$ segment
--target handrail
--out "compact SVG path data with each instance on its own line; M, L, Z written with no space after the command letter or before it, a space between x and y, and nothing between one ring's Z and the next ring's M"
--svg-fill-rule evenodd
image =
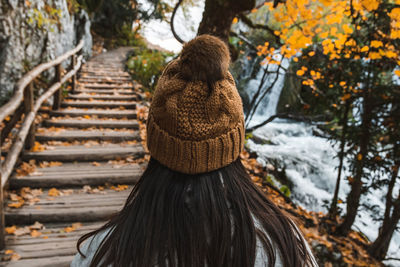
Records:
M81 65L83 56L81 54L78 58L77 63L72 70L67 73L60 81L54 84L42 95L37 99L32 110L28 113L23 122L17 136L16 142L12 146L8 153L8 155L1 167L1 186L4 187L9 177L18 158L19 153L21 152L25 141L30 129L31 125L35 118L37 112L40 108L44 101L51 96L69 79L78 71Z
M71 56L75 54L82 49L84 43L83 38L77 46L73 49L60 56L53 60L49 62L43 63L37 66L23 76L17 83L15 88L16 88L15 92L12 98L4 105L0 109L0 123L2 123L5 118L13 113L18 107L21 103L23 99L23 95L25 87L44 71L63 62L65 60Z
M38 65L22 77L17 83L15 92L11 99L4 105L0 109L0 125L7 116L14 115L5 129L0 130L5 130L4 136L8 135L8 131L14 127L22 115L21 111L22 107L25 115L22 121L18 132L12 142L11 146L3 163L0 156L0 249L5 248L5 236L4 229L5 225L4 212L3 187L7 182L12 172L20 154L24 147L28 149L33 146L35 139L35 118L37 113L45 100L54 95L54 101L53 109L59 109L62 93L62 85L68 80L72 78L72 91L75 91L76 75L81 66L83 57L81 54L76 60L76 55L83 47L84 43L82 39L77 46L73 49L51 61ZM33 88L33 80L43 72L52 67L55 67L55 81L35 102ZM67 74L62 77L62 62L72 56L71 67ZM1 134L0 136L0 153L1 151ZM18 109L19 111L13 114Z

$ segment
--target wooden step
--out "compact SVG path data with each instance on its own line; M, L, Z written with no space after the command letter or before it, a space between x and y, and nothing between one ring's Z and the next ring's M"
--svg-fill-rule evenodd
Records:
M51 131L47 131L43 133L36 134L36 141L65 141L70 142L78 140L79 141L94 140L105 141L120 142L136 140L140 140L140 136L138 132L115 131L95 130L86 131L82 130L64 130L60 132Z
M118 85L123 84L130 83L132 82L131 78L130 80L126 79L104 79L90 78L86 78L84 77L79 79L79 83L83 83L87 84L92 83L99 84L114 84Z
M129 85L111 84L106 84L88 83L84 83L86 84L81 84L83 88L98 89L133 89L134 87L133 85Z
M140 177L143 171L142 165L131 163L120 164L109 162L96 162L95 165L91 162L77 163L64 163L60 166L46 167L43 168L37 167L34 173L24 176L17 176L15 173L10 180L10 189L16 189L24 187L41 188L47 188L56 187L60 188L73 187L88 185L92 186L103 185L106 183L113 184L135 184Z
M104 117L117 118L122 118L135 119L137 118L137 114L135 110L108 110L104 109L100 110L92 109L65 109L63 110L58 110L50 111L50 115L53 116L63 116L78 117L82 117L86 115L91 116Z
M116 100L133 101L137 100L137 97L135 95L131 96L127 95L100 95L82 94L72 94L68 95L67 99L73 99L88 100L92 99L99 100Z
M139 158L144 157L145 153L143 147L140 145L128 145L124 146L113 144L108 144L106 145L95 145L88 147L82 145L60 146L55 146L50 149L38 152L30 152L32 151L25 152L22 156L23 160L28 160L33 159L41 161L60 161L64 162L85 161L101 161L114 160L120 158L124 158L132 156L134 158Z
M63 101L61 104L62 107L77 107L82 108L103 107L114 108L119 107L129 108L133 109L136 108L136 103L129 102L115 101Z
M8 207L8 201L6 202L5 213L6 224L11 225L32 224L37 221L42 223L57 222L93 222L105 220L120 210L125 202L130 192L132 187L122 191L116 191L112 189L105 189L96 193L92 191L86 192L82 189L68 189L58 190L65 195L53 196L49 196L49 190L43 190L43 194L36 197L40 200L33 205L27 204L18 209Z
M90 71L85 70L80 72L81 77L95 76L96 77L127 77L131 78L130 74L129 73L120 71L121 72L115 71L111 72L105 72L94 70L88 70Z
M139 126L136 120L105 120L83 119L59 119L57 120L47 120L43 121L43 125L47 127L67 127L78 128L82 129L83 128L90 128L94 127L101 128L115 128L122 129L120 128L133 129L139 129Z
M78 93L94 93L99 94L116 95L136 95L132 90L114 89L76 89L75 92Z
M119 81L124 80L122 81L132 82L132 80L131 76L127 73L122 74L118 75L110 75L107 73L103 74L103 75L91 73L89 74L82 74L82 72L79 79L101 80L113 81L115 80Z
M82 223L82 226L71 232L65 232L66 227L70 227L71 223L44 224L45 228L44 230L37 230L42 233L39 237L32 237L29 235L16 236L12 235L6 235L6 244L7 248L11 249L21 257L19 261L5 262L0 266L15 267L51 267L55 266L60 267L69 267L74 256L77 252L76 248L76 244L78 240L82 235L97 229L101 227L104 223L100 222L91 223ZM5 257L4 252L0 256Z

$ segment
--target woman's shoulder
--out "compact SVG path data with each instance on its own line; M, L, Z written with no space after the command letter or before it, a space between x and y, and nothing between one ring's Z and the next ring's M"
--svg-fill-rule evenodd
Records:
M92 236L86 240L84 242L81 246L80 250L84 256L83 256L79 253L76 254L73 260L70 265L70 267L77 267L90 266L90 264L97 250L101 244L103 240L107 237L110 232L110 229L106 229Z

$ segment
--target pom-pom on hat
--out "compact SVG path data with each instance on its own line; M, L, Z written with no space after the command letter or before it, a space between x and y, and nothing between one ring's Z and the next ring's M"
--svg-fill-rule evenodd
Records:
M168 64L160 78L156 87L151 105L147 122L147 145L152 157L171 169L182 173L193 174L208 172L224 167L236 160L243 148L244 140L244 120L242 102L235 85L234 80L228 70L230 60L228 48L225 43L216 37L208 35L201 35L185 44L179 57Z

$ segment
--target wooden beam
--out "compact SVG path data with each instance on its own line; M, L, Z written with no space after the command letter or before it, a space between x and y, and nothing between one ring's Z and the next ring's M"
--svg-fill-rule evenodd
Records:
M82 39L78 45L78 46L64 54L53 60L49 62L41 64L34 68L22 77L18 82L15 87L15 92L12 98L4 105L0 109L0 123L8 116L12 114L18 107L21 103L23 99L23 92L26 86L30 83L39 75L44 71L48 69L61 63L72 55L75 54L82 49L84 43Z
M60 107L62 99L62 89L63 91L62 85L54 94L52 110L58 110ZM62 77L62 68L61 64L57 64L55 68L55 76L54 81L55 83L60 82Z
M34 89L33 82L32 82L25 88L24 93L24 103L25 117L33 110L34 102ZM30 128L25 144L25 149L29 150L30 149L34 146L35 138L35 129L36 129L34 121L33 122Z
M71 92L74 93L75 93L76 87L76 75L75 73L72 77L71 88ZM72 57L72 69L76 64L76 56L75 53Z

